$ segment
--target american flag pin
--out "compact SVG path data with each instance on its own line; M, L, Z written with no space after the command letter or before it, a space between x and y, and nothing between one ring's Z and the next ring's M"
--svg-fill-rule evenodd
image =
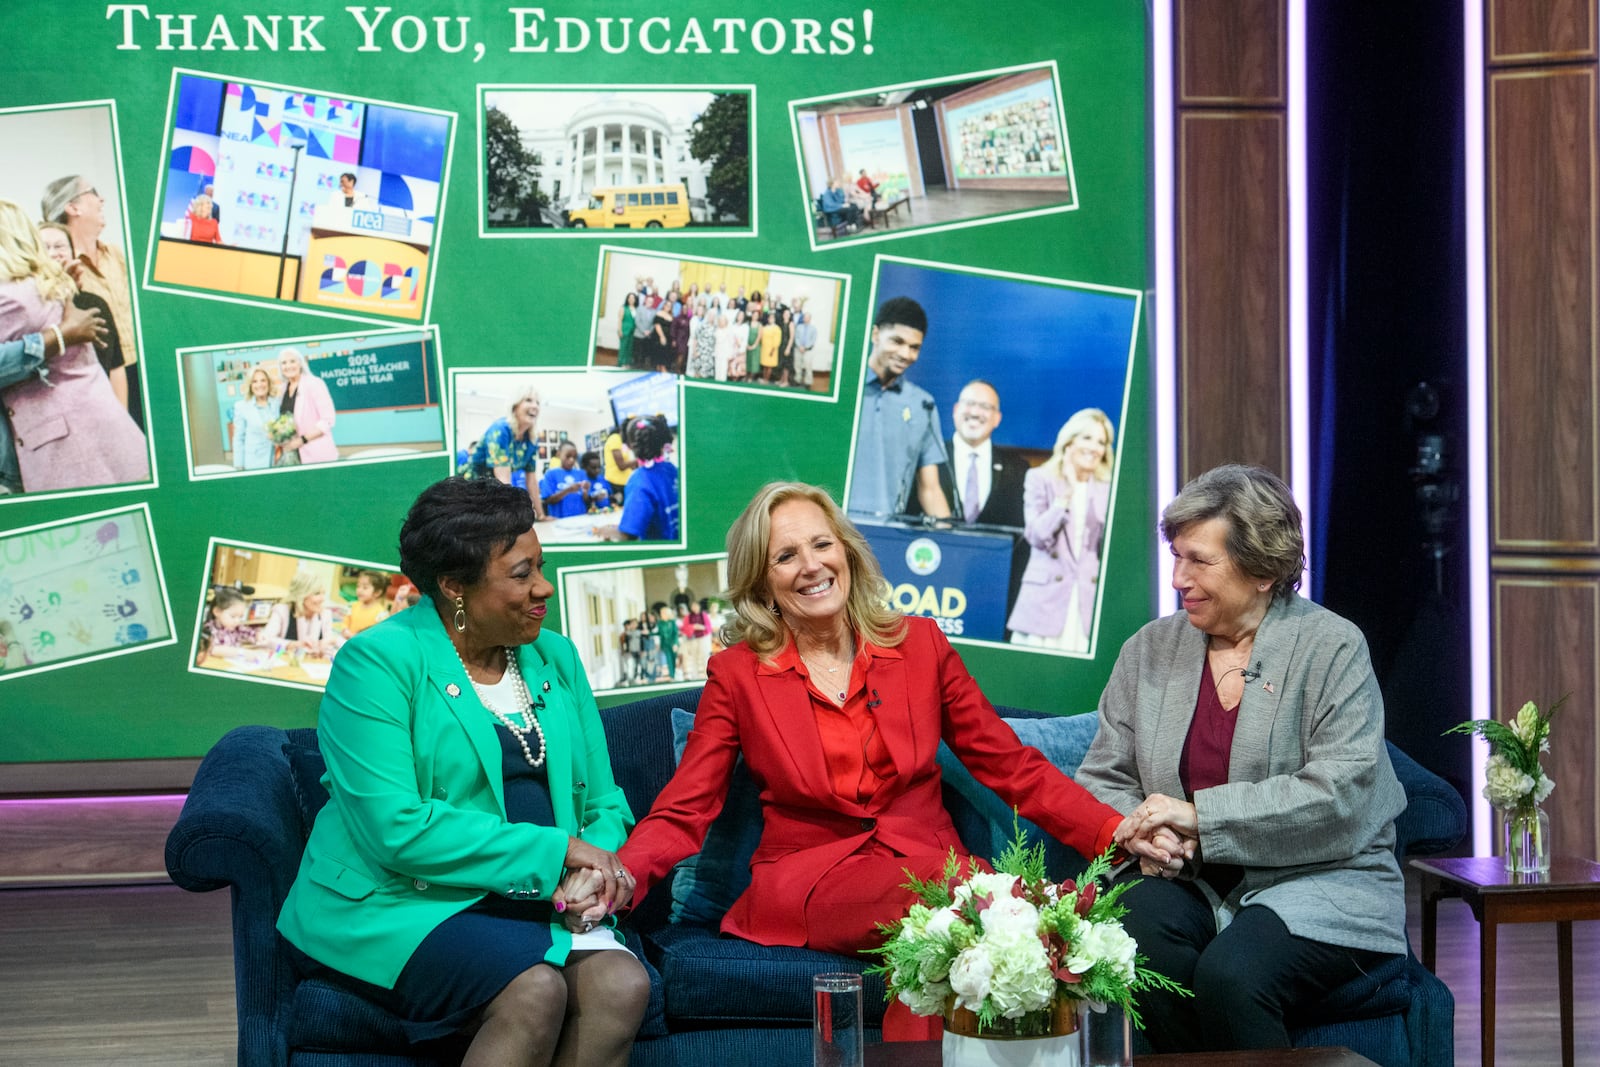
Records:
M1263 683L1263 689L1270 694L1271 693L1276 693L1272 682L1268 681Z

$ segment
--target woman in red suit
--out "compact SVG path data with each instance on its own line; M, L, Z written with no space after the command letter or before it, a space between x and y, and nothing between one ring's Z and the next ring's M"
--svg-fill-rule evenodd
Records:
M902 915L915 898L903 888L907 868L923 879L938 875L951 848L966 853L942 802L936 748L944 739L978 779L1050 833L1088 857L1106 849L1121 818L1028 747L1003 723L932 619L903 617L884 607L884 578L865 540L823 489L797 483L771 483L760 491L727 535L730 597L736 615L722 632L727 648L710 659L706 685L679 769L619 853L643 895L681 859L697 851L724 801L736 758L742 753L763 802L764 834L751 862L752 884L723 918L722 931L763 944L798 946L851 954L881 942L875 925ZM892 1004L885 1036L923 1037L925 1022Z

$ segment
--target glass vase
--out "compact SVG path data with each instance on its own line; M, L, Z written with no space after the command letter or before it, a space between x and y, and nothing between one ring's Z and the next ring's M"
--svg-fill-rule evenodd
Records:
M1550 864L1550 818L1538 804L1524 804L1506 811L1503 818L1504 854L1507 871L1513 874L1540 874L1548 872Z
M1080 1067L1133 1067L1130 1019L1123 1008L1113 1003L1096 1008L1090 1001L1081 1001L1079 1011Z

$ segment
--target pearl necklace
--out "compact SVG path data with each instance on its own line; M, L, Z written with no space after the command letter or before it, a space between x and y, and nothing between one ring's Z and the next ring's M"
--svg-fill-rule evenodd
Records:
M534 768L543 767L546 755L546 739L536 714L536 708L523 678L513 648L505 647L506 669L511 674L517 706L514 713L522 718L522 726L512 721L511 714L503 711L492 703L489 696L491 687L472 678L471 673L457 649L457 655L470 682L483 706L512 733L520 745L527 763ZM537 734L539 755L534 755L528 741L529 733ZM544 706L541 699L539 707Z

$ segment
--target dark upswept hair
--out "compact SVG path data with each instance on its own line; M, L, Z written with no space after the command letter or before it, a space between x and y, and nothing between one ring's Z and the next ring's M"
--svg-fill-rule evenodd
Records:
M480 580L492 556L507 549L534 525L534 511L527 492L492 478L467 479L451 476L424 489L409 510L399 533L399 557L402 572L424 595L440 602L439 577L447 577L470 585Z
M733 616L721 629L721 639L726 646L744 640L757 655L766 658L781 649L787 640L787 629L772 609L773 595L768 578L772 512L781 504L798 498L816 504L824 513L848 560L850 584L845 610L853 633L881 647L896 647L905 637L904 617L887 606L888 585L866 539L822 487L797 482L772 482L763 487L732 525L727 536L729 588L725 595L733 609Z
M636 416L628 419L623 431L625 441L639 460L653 460L659 458L673 438L673 432L665 415L660 413L649 416Z
M1275 473L1258 466L1230 464L1216 467L1192 479L1163 511L1160 528L1163 538L1170 543L1189 526L1220 517L1230 525L1225 548L1234 564L1248 577L1272 581L1272 597L1284 600L1298 589L1305 564L1301 513L1288 487Z

